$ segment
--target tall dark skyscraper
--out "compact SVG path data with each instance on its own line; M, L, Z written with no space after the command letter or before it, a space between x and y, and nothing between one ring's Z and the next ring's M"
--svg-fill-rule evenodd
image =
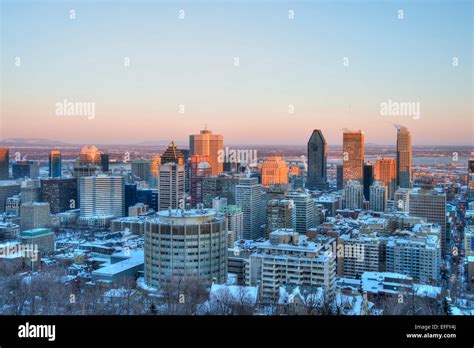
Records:
M12 176L14 179L21 178L29 177L30 178L38 178L39 176L39 167L36 161L21 160L23 161L16 161L12 166Z
M41 180L41 200L50 204L51 213L55 214L69 210L79 208L78 195L78 178L51 178Z
M313 131L313 132L307 144L308 170L308 174L307 187L310 189L321 189L323 190L327 188L327 144L321 130L317 129Z
M104 172L104 173L109 171L109 155L104 153L101 153L101 162L102 172Z
M337 190L342 190L343 188L343 164L338 164L336 167L336 178Z
M411 135L408 129L404 127L400 126L397 129L397 147L396 170L396 179L398 187L407 188L411 188L412 170L412 140Z
M50 152L49 159L49 177L55 178L56 177L61 177L62 173L62 165L61 152L57 150L53 150Z
M372 162L368 161L367 163L364 163L363 170L363 182L364 198L368 201L370 198L370 187L372 184L374 180L374 165Z
M9 148L5 147L1 147L0 150L0 180L8 179L9 175Z

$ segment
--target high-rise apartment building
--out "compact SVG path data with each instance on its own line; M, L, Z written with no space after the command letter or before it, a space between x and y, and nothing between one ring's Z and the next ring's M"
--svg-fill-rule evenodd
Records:
M385 210L387 198L387 188L383 182L379 181L376 181L371 185L370 190L370 195L369 206L371 210L378 212L384 212Z
M313 132L307 144L308 170L307 188L313 190L315 189L324 190L328 188L327 179L327 144L321 130L317 129L313 131Z
M438 281L440 278L441 255L439 238L435 235L414 235L405 237L390 237L386 243L386 271L404 274L410 276L419 281L425 282Z
M363 202L364 198L363 193L363 188L362 184L358 181L349 180L346 184L344 188L342 193L343 205L344 209L354 210L363 208Z
M356 180L362 183L363 181L363 172L364 150L364 132L360 130L356 131L344 131L343 136L343 179L344 185L350 180Z
M292 229L293 227L294 202L289 199L272 199L267 201L266 208L266 223L265 236L267 239L270 233L276 230L283 229Z
M296 285L312 287L321 287L328 299L334 298L336 273L336 258L334 253L323 245L308 241L305 236L299 237L299 233L289 230L278 230L270 233L270 240L262 243L255 243L255 252L250 255L248 260L245 264L245 282L247 286L261 286L261 300L265 302L272 302L278 299L280 287L288 285Z
M189 141L190 143L190 155L209 156L209 160L208 161L211 167L211 175L216 175L220 174L223 170L223 165L224 161L223 156L219 156L220 152L224 150L223 137L222 135L213 134L210 130L205 129L200 131L200 134L190 135Z
M353 236L349 234L344 234L338 238L338 249L344 251L338 253L337 257L338 271L339 276L359 279L364 272L374 271L378 271L382 269L383 251L383 245L380 239L381 238L365 236Z
M310 228L314 227L315 223L314 221L315 213L315 204L313 200L310 195L302 192L293 191L287 194L286 199L293 201L293 230L303 235L307 233Z
M125 177L101 174L96 176L87 176L79 178L80 210L81 217L90 217L98 215L113 215L117 217L121 217L125 216Z
M397 186L403 188L411 188L412 172L412 142L411 135L409 131L406 127L399 126L397 129L397 149L396 170L396 174Z

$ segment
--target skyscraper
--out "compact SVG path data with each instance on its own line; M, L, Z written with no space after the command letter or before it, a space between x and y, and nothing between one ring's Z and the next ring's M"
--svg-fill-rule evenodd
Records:
M262 167L262 185L265 186L280 185L284 185L288 184L288 168L284 159L280 157L275 156L265 158Z
M150 183L151 187L156 188L157 188L158 183L159 179L159 171L161 163L161 157L159 156L153 156L150 162L150 176L151 174Z
M74 177L93 176L100 173L103 169L102 164L101 153L94 145L89 148L89 145L84 145L80 152L79 158L76 161L74 165L73 172Z
M62 173L62 163L61 152L58 150L52 150L49 155L49 177L53 178L57 177L61 177Z
M374 180L374 165L372 162L368 161L368 162L364 163L363 170L363 176L364 196L365 200L369 200L370 198L370 186L373 184Z
M261 220L261 186L258 182L257 178L244 177L239 180L239 184L235 186L236 198L236 204L241 207L243 214L243 223L244 221L243 236L244 239L250 239L254 240L263 236L260 230Z
M14 179L21 178L29 177L30 178L38 178L39 176L39 166L37 162L30 160L22 160L20 161L16 161L12 166L12 176Z
M2 180L4 181L0 181L0 214L4 212L5 212L5 206L7 198L16 195L20 194L21 188L21 184L13 180Z
M219 151L224 151L223 136L221 135L214 134L209 130L205 129L200 131L200 134L190 135L189 142L190 140L190 155L209 156L209 163L211 167L211 175L216 175L220 174L223 170L223 165L224 161L219 161Z
M132 175L133 175L140 180L148 182L150 181L151 172L150 165L150 161L142 159L143 160L136 160L132 161L131 166L131 171Z
M342 190L343 188L343 165L341 164L337 164L336 169L336 186L337 190Z
M33 202L29 203L21 204L21 229L22 231L34 229L39 228L48 227L51 222L50 206L49 203L37 202Z
M38 179L26 179L28 180L23 180L21 184L21 199L22 203L37 202L41 201L40 197L41 195L40 184L40 180Z
M190 165L190 176L189 174L190 185L191 203L192 207L196 207L197 204L203 202L203 184L204 178L210 176L211 168L208 162L209 156L190 155L189 159Z
M52 215L71 209L75 209L79 208L78 199L78 178L51 178L41 180L41 196L42 201L49 203Z
M103 174L104 173L109 172L109 154L101 153L101 159L100 161Z
M180 165L184 165L185 163L184 155L182 153L176 146L174 142L172 141L169 145L165 152L162 154L161 159L161 164L172 163L174 163Z
M114 176L101 174L96 176L84 176L79 178L80 208L81 217L90 217L96 215L114 215L117 217L123 217L125 214L125 184L124 177L120 176Z
M356 180L362 183L363 181L363 172L364 150L364 135L363 131L360 130L356 131L344 131L343 136L343 179L344 185L350 180Z
M9 178L9 148L5 147L0 147L0 180L4 180Z
M177 164L173 162L167 162L161 165L158 189L158 210L185 208L185 166L182 164Z
M321 130L317 129L313 131L313 132L307 144L308 170L308 174L307 187L310 189L318 189L322 190L327 189L327 144Z
M474 159L469 159L468 162L468 174L467 178L468 182L467 189L467 195L468 199L473 200L474 200Z
M80 166L81 165L101 165L101 154L100 152L94 144L90 148L88 145L84 145L80 152L80 155L78 161Z
M217 197L226 198L229 205L236 205L235 196L235 186L239 183L240 177L236 174L230 174L224 173L217 176L204 177L203 182L203 203L206 208L211 208L213 199Z
M387 196L389 200L394 200L394 195L396 188L396 163L395 159L385 157L377 160L375 166L375 179L384 183L387 187Z
M399 126L397 129L397 150L396 169L397 185L398 187L407 188L411 188L412 170L412 142L411 135L409 131L406 127Z

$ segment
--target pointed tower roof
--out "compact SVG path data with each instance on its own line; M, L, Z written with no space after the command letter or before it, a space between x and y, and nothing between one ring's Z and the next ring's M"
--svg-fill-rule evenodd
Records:
M161 159L161 164L170 163L175 163L181 165L185 164L184 163L184 157L183 155L176 146L174 142L172 141L164 153L162 154Z

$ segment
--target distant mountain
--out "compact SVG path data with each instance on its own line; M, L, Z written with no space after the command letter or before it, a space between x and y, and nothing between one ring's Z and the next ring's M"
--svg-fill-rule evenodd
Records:
M5 139L0 139L0 144L8 146L17 145L25 146L28 145L32 145L30 146L37 145L43 146L50 145L54 146L63 145L61 146L71 145L71 144L55 140L45 139L39 139L19 138L9 138Z
M158 140L154 141L145 141L137 143L134 145L143 146L167 146L170 144L171 140ZM176 146L180 146L187 145L185 142L175 141Z

